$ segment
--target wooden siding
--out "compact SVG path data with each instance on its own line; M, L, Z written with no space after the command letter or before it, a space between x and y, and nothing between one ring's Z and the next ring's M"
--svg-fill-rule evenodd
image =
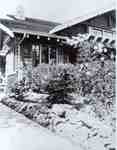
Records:
M114 28L115 28L116 21L115 12L112 11L112 12L107 13L93 18L85 22L85 24L89 24L88 25L100 28L104 28L105 29L110 30Z
M75 36L79 33L81 33L82 34L87 32L88 30L87 29L87 25L85 24L78 24L76 25L75 25L71 27L61 31L58 33L57 32L58 35L67 36L72 37L70 36Z
M111 30L115 29L116 21L115 11L111 11L111 12L106 13L95 17L87 20L85 21L72 26L64 29L64 30L57 32L58 35L69 36L75 36L79 33L84 34L82 33L87 33L88 31L88 26L91 26L99 29L99 27L102 31L102 29L106 31L107 30L111 31Z

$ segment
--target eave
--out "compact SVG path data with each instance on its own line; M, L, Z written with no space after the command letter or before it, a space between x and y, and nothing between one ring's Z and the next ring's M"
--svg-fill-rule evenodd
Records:
M45 37L54 38L62 40L66 40L68 38L65 36L59 36L54 34L44 33L46 32L33 31L29 30L15 29L11 29L14 33L25 34L33 35Z

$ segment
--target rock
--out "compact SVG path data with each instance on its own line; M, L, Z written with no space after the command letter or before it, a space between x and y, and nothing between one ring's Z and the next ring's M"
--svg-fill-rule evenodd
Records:
M24 100L24 101L29 102L38 102L36 103L44 102L46 99L48 95L46 94L40 94L32 92L27 92L29 93L26 93Z
M47 115L43 114L39 114L36 119L36 122L43 126L44 127L45 127L49 126L50 122Z
M63 115L65 119L65 114L67 110L67 109L71 109L71 106L66 104L55 104L52 106L51 113L57 114L56 115L61 117L62 116L63 118Z

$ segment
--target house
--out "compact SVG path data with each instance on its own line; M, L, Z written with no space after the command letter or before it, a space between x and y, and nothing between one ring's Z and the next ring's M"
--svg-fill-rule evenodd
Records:
M78 17L68 21L62 24L57 26L50 31L51 34L62 35L60 36L65 36L69 37L70 40L67 42L78 49L78 42L80 36L82 39L87 41L87 43L91 45L93 49L93 51L101 51L101 49L104 49L104 51L107 51L107 58L114 58L115 60L116 48L115 42L116 36L116 16L115 5L116 4L112 3L111 4L84 15L84 14ZM75 51L76 55L73 56L77 58L78 61L79 50ZM105 56L105 52L103 52L104 54Z
M67 22L63 24L37 19L24 17L25 18L18 18L12 15L8 15L9 19L0 19L0 23L7 28L7 32L0 30L0 73L2 77L5 77L7 86L8 85L12 84L16 78L20 80L22 75L21 68L24 66L30 66L35 67L39 64L45 63L47 64L70 63L76 63L76 59L74 59L76 56L76 52L73 47L66 44L67 40L80 34L84 35L88 33L88 40L92 39L100 45L100 43L115 49L115 26L116 22L115 7L110 5L107 7L105 7L94 12L74 19Z
M94 36L95 40L98 40L98 38L101 38L102 41L105 42L115 43L116 29L116 18L115 5L113 3L110 5L108 5L102 8L100 8L96 10L93 12L91 12L88 14L83 15L68 21L62 24L57 26L50 31L50 33L60 35L72 37L72 36L76 36L80 33L81 34L89 34L90 36Z
M65 45L62 41L66 41L67 37L54 34L50 34L49 31L59 24L57 23L43 20L30 18L20 19L15 18L15 16L9 15L10 19L0 19L0 22L2 26L6 29L6 33L3 29L1 30L0 31L0 73L2 77L6 78L7 84L12 84L14 80L15 77L17 76L20 81L22 74L21 68L24 66L30 66L35 67L39 64L50 64L67 63L70 55L68 51L69 46ZM7 33L13 33L13 36L11 36ZM7 80L10 79L10 81Z
M108 5L102 8L100 8L94 11L84 15L83 13L83 15L68 21L53 28L50 32L50 33L55 34L55 33L59 35L75 36L76 35L79 33L83 34L86 33L94 34L99 36L103 36L109 38L114 38L115 32L116 22L116 18L115 5L113 3L110 5Z

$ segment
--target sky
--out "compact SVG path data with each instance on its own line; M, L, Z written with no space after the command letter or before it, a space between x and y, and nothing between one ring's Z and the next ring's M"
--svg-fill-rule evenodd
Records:
M87 13L95 11L95 9L102 7L108 3L110 4L111 3L115 2L115 0L0 0L0 18L5 16L7 14L14 14L16 13L16 9L18 6L22 6L24 8L25 16L30 17L38 18L48 20L62 23L74 18L82 15Z

